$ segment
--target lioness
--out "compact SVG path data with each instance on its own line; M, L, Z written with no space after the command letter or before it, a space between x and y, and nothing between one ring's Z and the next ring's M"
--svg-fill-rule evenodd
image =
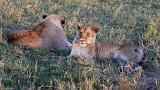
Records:
M99 60L109 59L107 58L113 58L120 61L121 62L132 61L136 62L134 61L140 62L143 58L144 60L144 52L142 47L130 45L122 45L113 43L99 42L96 39L96 35L100 32L100 28L92 25L85 25L79 24L78 27L77 35L76 35L74 40L73 41L72 48L70 56L74 56L83 58L83 59L91 61L89 62L94 62L93 58L94 59Z
M65 51L66 52L70 52L71 48L71 46L67 39L67 38L63 30L63 26L65 22L63 18L61 16L53 14L49 15L43 15L43 21L35 27L31 29L16 30L11 32L9 35L8 40L9 42L13 42L30 48L38 48L49 51L51 50L57 52Z

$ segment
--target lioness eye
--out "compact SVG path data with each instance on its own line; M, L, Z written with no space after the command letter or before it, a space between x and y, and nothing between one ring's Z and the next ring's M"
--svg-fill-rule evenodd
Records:
M92 34L88 33L87 32L87 36L90 36Z
M83 35L81 34L83 33L79 32L79 36Z

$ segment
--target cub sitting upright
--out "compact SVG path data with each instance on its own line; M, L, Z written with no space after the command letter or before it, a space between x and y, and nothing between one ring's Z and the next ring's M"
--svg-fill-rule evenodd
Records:
M31 29L25 30L17 30L13 31L9 34L8 41L11 42L25 46L29 48L38 48L49 51L52 50L56 52L70 52L71 48L71 46L67 39L67 38L63 30L63 26L65 22L63 18L61 16L53 14L49 15L43 15L43 21L35 27Z
M141 62L142 59L144 59L144 53L142 48L138 46L128 45L122 45L113 43L109 43L101 42L96 41L96 34L100 32L100 28L96 27L97 26L87 25L83 25L79 24L78 27L77 35L76 35L74 40L73 41L72 48L70 56L74 56L82 58L86 60L90 60L88 61L93 62L95 61L92 59L101 60L107 59L109 58L113 58L121 62L131 61L136 62Z

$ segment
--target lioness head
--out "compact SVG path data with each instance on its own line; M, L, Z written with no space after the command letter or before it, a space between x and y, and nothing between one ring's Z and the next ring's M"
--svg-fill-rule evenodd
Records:
M59 28L64 26L65 22L64 18L61 16L55 14L47 15L46 14L42 16L43 20L43 21L48 22L50 22L54 24L58 27L59 27Z
M94 44L96 40L96 36L99 31L100 33L100 28L96 26L88 25L86 25L78 24L78 28L77 37L76 38L81 47L85 47L89 45Z
M67 51L67 53L71 51L71 45L69 41L68 43L67 37L65 33L63 28L64 28L65 21L63 17L59 15L53 14L49 14L51 15L44 15L42 16L43 20L44 21L46 26L47 26L48 31L45 37L49 37L49 42L51 46L53 49L53 51L60 51L60 52L64 51L66 53ZM46 34L46 31L45 32Z

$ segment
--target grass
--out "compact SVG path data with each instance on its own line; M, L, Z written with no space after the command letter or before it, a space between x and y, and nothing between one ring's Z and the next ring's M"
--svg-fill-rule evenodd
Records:
M114 90L137 89L144 88L153 89L155 88L160 89L160 47L160 4L159 0L1 0L0 10L1 12L1 19L0 26L1 24L0 41L0 89L8 90L9 89L22 90L31 89L51 89L70 90L76 88L80 90L85 90L94 89L98 90L103 88L104 89L112 88ZM143 71L137 71L127 74L119 72L118 68L115 65L111 60L108 60L105 65L96 64L95 66L84 64L79 63L79 59L72 58L59 54L44 51L36 49L25 49L20 46L7 43L7 39L6 37L8 32L14 29L26 28L30 28L38 24L42 20L41 16L46 13L53 13L65 16L66 22L65 31L68 37L69 41L73 42L72 41L75 35L76 30L76 26L74 26L74 22L76 21L84 23L88 23L100 26L102 30L98 37L99 40L104 41L120 43L130 43L136 45L140 45L144 47L147 55L147 61L143 65Z

